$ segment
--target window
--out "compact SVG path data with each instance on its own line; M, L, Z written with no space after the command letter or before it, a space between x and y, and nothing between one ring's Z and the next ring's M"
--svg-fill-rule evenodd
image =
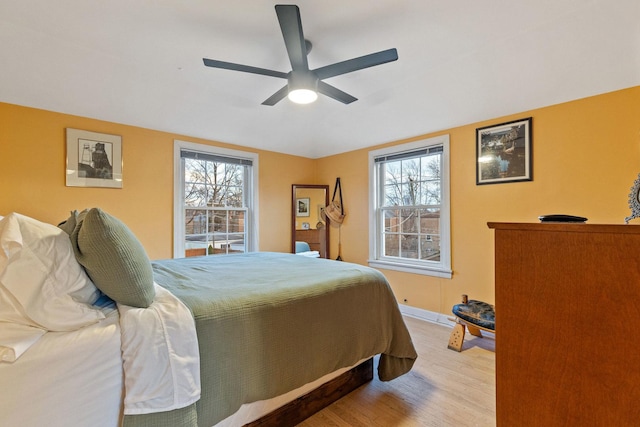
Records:
M227 254L255 251L257 247L256 204L254 190L257 186L257 164L258 158L256 154L175 140L174 145L174 257Z
M375 267L450 278L452 273L450 263L449 172L449 136L445 135L416 142L369 152L370 186L370 247L369 264Z

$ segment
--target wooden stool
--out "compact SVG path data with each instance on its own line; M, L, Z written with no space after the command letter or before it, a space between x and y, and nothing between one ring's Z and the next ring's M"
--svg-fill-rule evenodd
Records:
M482 337L482 330L495 333L495 311L494 306L484 302L475 300L468 300L467 295L462 295L462 303L453 306L452 311L455 316L455 325L449 339L448 348L459 352L461 351L465 335L465 327L468 328L470 333L475 336Z

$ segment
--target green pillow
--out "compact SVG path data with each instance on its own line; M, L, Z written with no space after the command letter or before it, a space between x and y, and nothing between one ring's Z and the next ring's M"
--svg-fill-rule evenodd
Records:
M70 216L68 219L58 224L58 227L63 230L66 234L71 235L77 224L78 212L77 210L73 210L75 211L71 211Z
M150 261L142 245L126 225L116 218L96 207L82 212L76 217L76 224L70 236L76 257L98 289L116 302L135 307L146 308L151 304L155 296L153 274Z

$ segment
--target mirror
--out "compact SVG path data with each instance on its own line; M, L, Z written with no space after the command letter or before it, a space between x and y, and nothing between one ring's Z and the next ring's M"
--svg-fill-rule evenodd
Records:
M318 251L319 257L329 259L329 220L322 213L323 208L328 205L329 199L329 185L314 185L292 184L292 216L291 253L303 252L307 249L305 243L309 245L308 252Z

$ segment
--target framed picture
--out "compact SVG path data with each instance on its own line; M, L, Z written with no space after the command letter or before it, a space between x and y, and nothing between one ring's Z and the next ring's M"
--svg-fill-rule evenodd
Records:
M99 133L75 129L66 128L66 186L122 188L122 142L120 136Z
M296 216L301 217L306 217L310 216L310 198L297 198L296 201Z
M531 129L532 117L476 129L476 185L525 181L532 181L532 133Z

